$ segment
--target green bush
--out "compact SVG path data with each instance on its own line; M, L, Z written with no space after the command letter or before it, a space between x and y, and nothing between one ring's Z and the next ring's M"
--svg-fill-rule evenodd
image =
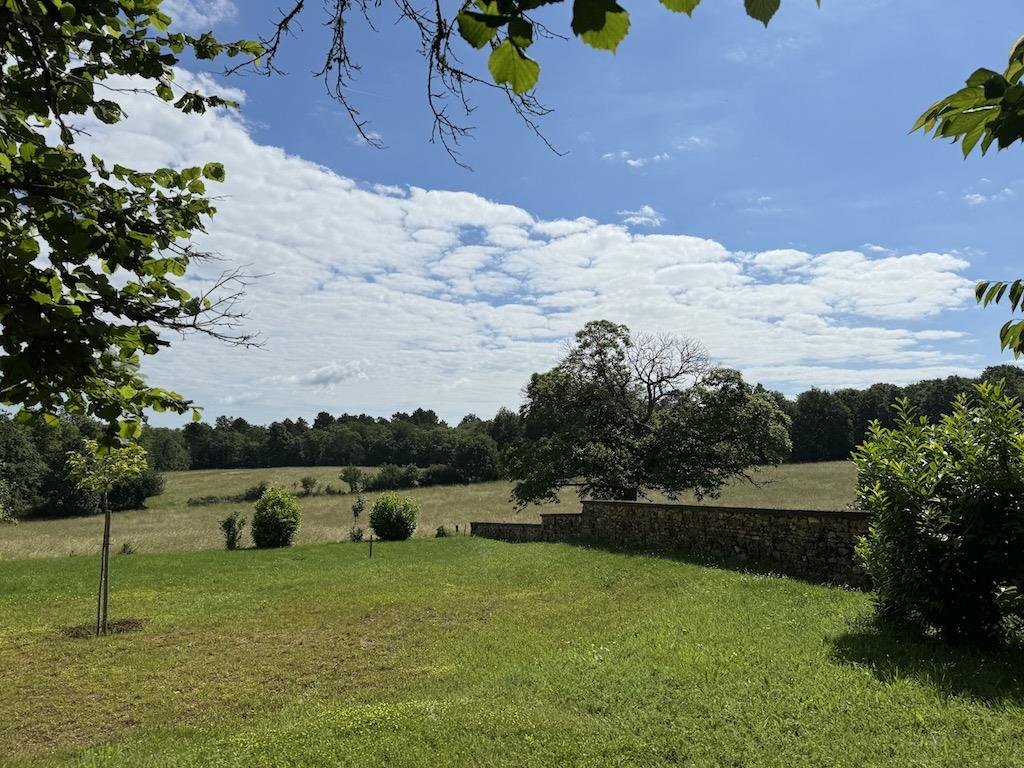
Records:
M421 470L419 478L418 485L422 487L438 486L464 484L467 482L462 472L450 465L440 464L442 465L431 465Z
M220 526L225 538L225 546L227 550L235 550L239 548L243 530L246 524L246 519L236 511L230 514L220 522Z
M260 481L259 483L246 489L239 496L233 497L225 497L232 499L239 499L248 502L254 502L259 500L270 487L268 481Z
M384 491L406 489L416 487L419 477L419 472L416 466L411 464L405 466L390 464L385 464L380 467L375 475L368 478L363 485L365 489L373 491Z
M408 539L416 529L419 508L416 501L410 497L401 497L395 493L384 493L376 499L370 514L369 523L379 539L383 540L398 541Z
M906 399L898 403L896 428L887 429L873 423L867 441L853 453L858 470L858 499L872 515L870 532L857 551L874 584L878 612L955 640L982 641L1002 640L1024 621L1024 602L1018 592L1024 578L1024 414L1019 403L1003 394L1003 386L982 383L973 399L962 395L954 403L953 412L936 423L917 417Z
M301 494L304 496L309 496L314 493L318 484L318 481L315 476L307 475L300 478Z
M113 487L109 495L110 508L114 511L141 509L145 508L145 502L147 498L159 495L163 492L165 484L163 476L150 467L137 477L123 482Z
M299 505L291 494L282 489L272 487L267 489L256 503L251 527L252 537L257 548L266 548L290 546L299 528L301 515Z

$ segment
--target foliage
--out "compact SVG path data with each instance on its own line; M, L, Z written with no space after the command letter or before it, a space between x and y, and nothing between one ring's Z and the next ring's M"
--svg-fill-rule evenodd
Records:
M409 489L417 486L419 475L418 469L412 464L403 466L386 464L379 468L378 472L367 480L364 486L366 490L376 491Z
M425 487L466 484L464 473L453 466L449 465L432 465L419 471L418 487Z
M364 531L362 527L357 526L353 526L349 532L349 537L351 542L357 543L362 541L364 537Z
M129 445L119 448L102 447L96 440L85 440L85 451L72 451L68 453L68 475L78 488L103 494L107 494L117 485L138 477L148 469L145 449L138 445Z
M446 5L422 7L395 0L399 18L411 23L419 36L420 52L427 61L427 101L435 119L432 139L437 139L454 158L459 142L471 131L453 118L447 99L463 108L467 116L472 111L467 86L480 85L496 87L506 95L515 111L534 132L540 133L535 121L549 112L532 94L540 76L540 64L526 52L538 38L562 38L570 32L592 48L614 53L627 35L631 25L629 12L614 0L572 0L568 29L555 32L537 18L543 7L563 4L564 0L465 0L453 20ZM379 147L379 138L367 129L349 95L350 80L359 67L353 57L346 34L352 13L361 13L373 27L372 13L380 4L332 0L326 3L328 27L333 34L319 74L324 77L329 93L343 105L364 140ZM281 15L273 32L261 41L265 52L264 66L269 73L275 71L275 60L282 43L300 22L307 0L293 0ZM489 78L463 66L461 53L453 47L453 35L476 50L486 51ZM782 0L743 0L747 15L766 26L779 8ZM660 0L666 10L691 16L702 0ZM559 22L565 24L565 13Z
M162 475L149 466L137 477L120 482L111 488L108 499L110 506L113 511L140 509L144 508L146 499L159 495L164 491L165 481Z
M363 472L359 467L353 466L346 466L338 478L347 484L351 493L359 493L363 488L365 477Z
M351 508L354 520L358 520L365 508L366 504L362 495L359 495L353 503Z
M179 471L191 469L191 457L181 429L163 428L156 428L146 425L139 443L146 448L150 464L156 471Z
M389 541L399 541L407 539L413 534L416 529L419 511L419 506L415 499L409 496L400 496L396 493L383 493L375 501L369 517L370 526L379 539Z
M853 447L852 438L852 414L850 409L839 395L816 389L799 394L792 423L793 458L798 461L847 459Z
M1001 151L1018 141L1024 141L1024 85L1020 82L1024 74L1024 36L1012 45L1006 69L1001 73L985 68L978 69L967 79L965 87L933 104L919 117L912 130L920 130L937 138L948 138L960 142L963 154L966 158L977 145L984 155L994 142Z
M559 489L575 485L583 497L636 499L656 490L673 499L690 490L699 497L717 494L723 483L734 476L744 476L750 465L778 463L789 454L788 419L771 397L753 391L735 371L709 369L704 349L694 341L669 336L632 338L627 327L604 321L592 321L576 334L576 343L552 371L532 375L522 412L525 440L513 457L509 474L518 481L512 493L517 506L557 500Z
M450 536L450 534L445 526L441 525L436 528L435 534L435 538L445 538Z
M307 475L300 478L301 494L304 496L312 495L315 491L318 483L317 477L311 475Z
M13 500L14 496L9 484L6 480L0 478L0 524L17 524L17 519L15 512L16 508Z
M498 475L499 455L495 441L485 433L458 431L456 436L451 466L463 482L482 482L497 479Z
M228 550L235 550L240 547L244 528L247 521L238 511L232 511L228 516L221 520L219 524L225 540L225 548Z
M256 548L290 547L299 528L301 517L299 505L288 491L270 486L256 503L250 531Z
M1019 141L1024 142L1024 53L1024 35L1011 46L1006 69L1001 73L985 68L978 69L967 79L965 87L935 103L919 117L912 130L920 130L937 138L951 138L955 144L959 141L965 159L978 145L983 156L994 142L1000 151ZM1011 281L979 281L976 286L976 300L985 306L1000 302L1006 295L1011 306L1011 313L1023 308L1024 280ZM1011 321L1004 324L1000 331L1001 349L1010 349L1017 358L1024 353L1024 321Z
M853 454L858 468L858 499L872 514L872 529L858 550L875 586L879 614L912 623L922 629L935 629L951 639L992 640L1003 637L1009 621L1024 619L1024 606L1015 597L1024 577L1024 414L1018 401L1005 395L1002 384L980 383L974 397L958 396L951 414L934 423L917 415L907 401L900 401L896 427L889 429L874 425L867 441Z
M161 0L109 0L71 3L60 0L19 0L0 3L0 46L4 61L0 89L0 249L5 254L0 266L0 404L20 406L18 419L57 422L59 413L91 415L107 423L101 443L138 439L146 408L186 413L191 403L173 392L146 384L139 370L141 356L153 354L169 344L165 331L196 331L243 343L249 340L230 332L239 316L233 308L241 275L230 273L196 296L178 283L192 261L204 257L189 242L216 210L206 196L205 181L222 181L225 169L217 162L198 168L138 171L78 153L74 141L90 119L113 125L125 116L119 104L105 95L128 90L149 93L188 114L231 104L225 99L179 88L175 93L174 68L183 54L206 62L222 54L258 57L262 49L254 42L219 43L210 33L197 37L169 31L171 19L160 10Z
M270 485L266 480L261 480L256 484L247 488L241 493L241 501L252 502L259 500L263 496L270 487Z

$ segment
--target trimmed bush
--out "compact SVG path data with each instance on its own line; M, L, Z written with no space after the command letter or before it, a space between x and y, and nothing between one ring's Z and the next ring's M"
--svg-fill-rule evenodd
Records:
M888 429L873 423L867 441L853 453L858 470L858 498L873 517L870 532L857 551L874 584L878 613L926 630L936 630L948 639L985 642L1002 640L1024 623L1024 604L1019 591L1024 581L1024 413L1015 399L1003 395L1003 386L983 383L972 400L961 394L954 403L953 412L935 424L917 416L906 399L898 403L896 428Z
M239 548L243 530L246 524L246 519L236 511L232 513L220 521L220 526L225 538L225 546L227 550L235 550Z
M299 505L291 494L282 489L272 487L267 489L256 503L251 527L252 537L257 548L269 548L290 546L299 528L301 516Z
M398 541L408 539L416 529L419 508L417 502L409 496L402 497L395 493L384 493L376 499L370 514L369 521L372 529L380 540Z

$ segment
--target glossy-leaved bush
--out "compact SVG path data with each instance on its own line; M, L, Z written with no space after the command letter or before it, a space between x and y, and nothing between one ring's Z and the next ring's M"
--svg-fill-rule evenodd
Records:
M376 499L370 514L369 521L372 528L377 537L382 540L398 541L408 539L416 529L419 509L416 501L410 496L401 497L396 493L384 493Z
M890 429L874 424L865 443L853 452L858 471L858 499L872 515L870 531L857 551L874 584L878 614L912 624L925 631L937 631L948 639L986 642L1003 640L1024 626L1024 603L1019 592L1024 574L1024 413L1019 402L1003 393L1003 384L982 383L971 398L963 394L954 401L953 413L934 423L916 415L905 399L898 404L896 426Z
M254 516L251 525L251 534L256 548L290 547L299 528L301 516L299 505L291 494L280 488L271 487L267 489L256 503Z

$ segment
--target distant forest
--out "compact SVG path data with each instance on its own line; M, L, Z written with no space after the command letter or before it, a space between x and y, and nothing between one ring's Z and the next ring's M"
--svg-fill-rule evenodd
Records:
M243 419L220 416L213 424L193 423L180 429L148 428L143 438L156 470L274 467L278 466L411 465L422 467L451 464L457 450L471 435L491 441L500 463L522 438L518 413L504 407L490 420L470 414L453 427L441 420L433 410L419 408L411 413L396 413L389 418L320 412L311 424L302 418L279 421L266 426L252 424ZM891 426L893 417L892 403L904 396L924 415L934 420L949 412L952 401L959 393L970 393L976 382L1006 380L1008 393L1024 401L1024 369L1009 364L987 368L979 378L951 377L927 380L903 387L879 382L865 389L807 390L792 400L777 392L772 394L792 420L793 461L819 461L845 459L864 436L872 419Z
M518 412L503 408L490 420L468 415L455 426L447 425L433 410L421 409L384 418L322 412L312 421L287 419L262 427L240 418L218 417L214 423L192 423L182 428L146 427L141 440L149 455L150 469L142 478L115 489L110 500L115 509L137 508L163 487L160 471L294 466L391 466L392 474L414 476L420 484L479 481L507 475L508 458L523 437L523 429ZM975 382L1006 380L1006 392L1024 401L1024 369L1004 364L989 368L976 380L956 376L929 380L903 387L880 383L862 390L844 389L832 392L812 389L791 400L778 393L771 393L791 419L792 461L844 460L864 436L872 419L891 426L895 399L906 396L921 414L934 420L949 412L951 402L959 393L970 393ZM24 425L0 414L0 488L15 512L62 516L96 513L98 496L75 489L67 478L66 457L69 450L81 450L84 440L98 435L99 424L79 417L62 419L57 428Z

